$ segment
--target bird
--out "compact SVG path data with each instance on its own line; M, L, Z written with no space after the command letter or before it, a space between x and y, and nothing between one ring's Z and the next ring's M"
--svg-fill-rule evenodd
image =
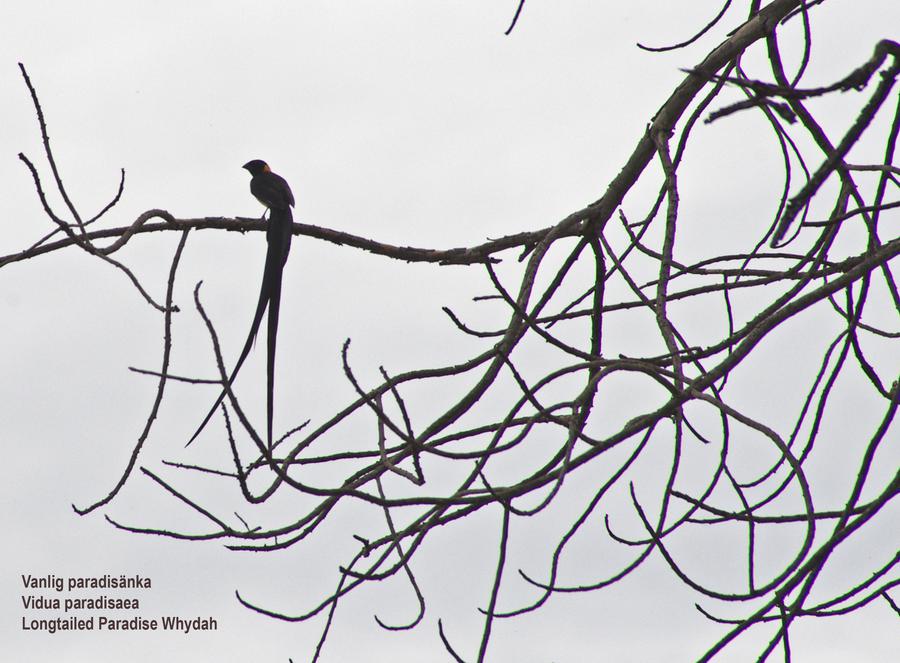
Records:
M261 287L255 314L243 349L221 393L204 419L186 445L190 445L199 435L222 402L253 345L264 314L268 308L267 335L267 445L272 447L274 376L276 345L283 270L290 250L293 218L291 208L296 204L290 187L284 178L274 173L264 160L254 159L241 166L251 174L250 190L253 196L268 209L269 215L266 232L267 250Z

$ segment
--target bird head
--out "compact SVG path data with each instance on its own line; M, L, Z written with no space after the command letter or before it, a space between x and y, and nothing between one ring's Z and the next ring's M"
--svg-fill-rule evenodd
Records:
M268 165L265 161L258 159L254 159L244 164L242 167L250 172L251 175L257 175L266 172L270 172L270 169Z

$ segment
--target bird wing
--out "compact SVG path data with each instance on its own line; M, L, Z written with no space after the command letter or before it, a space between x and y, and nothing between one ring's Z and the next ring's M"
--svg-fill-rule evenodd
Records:
M282 209L294 206L294 198L291 190L285 179L270 171L261 173L252 178L250 188L253 195L269 209Z

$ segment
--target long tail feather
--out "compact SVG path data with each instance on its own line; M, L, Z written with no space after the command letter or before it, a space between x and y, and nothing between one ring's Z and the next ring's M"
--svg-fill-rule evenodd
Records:
M259 298L251 327L240 355L222 391L186 445L187 447L197 438L223 401L254 344L266 307L270 310L268 325L269 344L268 390L268 440L271 445L272 413L272 399L275 343L282 276L282 272L290 246L292 217L290 208L271 211L267 233L268 246ZM272 308L274 308L274 326Z
M267 331L267 438L268 449L272 447L273 420L274 404L273 400L276 346L283 272L283 268L288 256L291 241L292 215L290 208L277 211L277 218L272 228L278 235L270 240L270 248L274 244L278 245L280 260L272 274L268 312Z

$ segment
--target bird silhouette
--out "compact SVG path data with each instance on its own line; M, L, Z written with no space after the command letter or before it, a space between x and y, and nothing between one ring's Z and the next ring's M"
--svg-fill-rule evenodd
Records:
M269 216L266 235L268 245L261 287L255 315L243 349L221 393L204 419L186 445L190 445L205 427L227 394L254 343L264 313L268 308L267 335L267 442L270 449L272 445L275 358L283 269L289 253L292 235L292 209L295 201L291 190L285 179L271 171L267 163L255 158L242 166L252 175L250 186L251 193L269 210Z

